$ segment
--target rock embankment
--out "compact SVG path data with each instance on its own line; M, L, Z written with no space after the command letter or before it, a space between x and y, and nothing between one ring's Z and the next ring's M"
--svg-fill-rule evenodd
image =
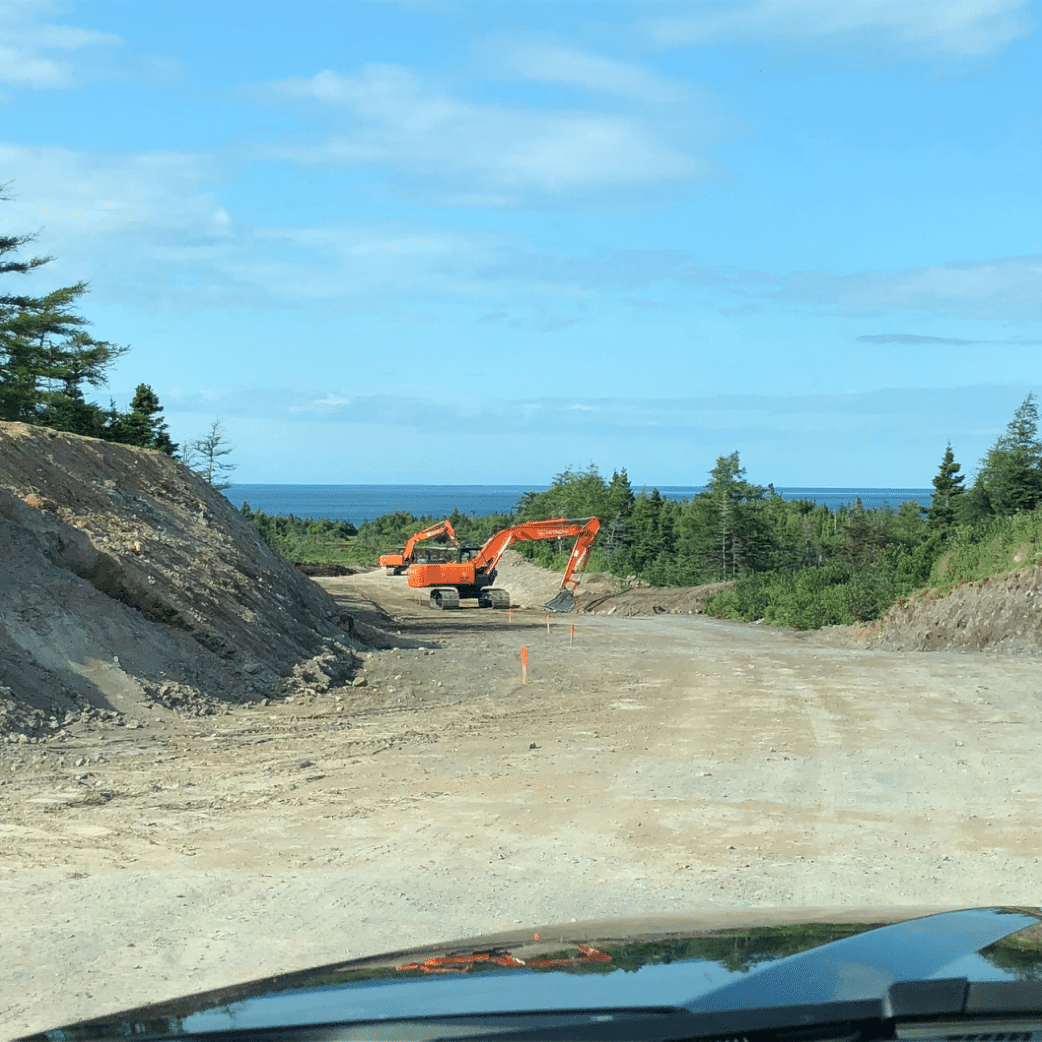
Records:
M67 720L102 712L129 719L156 704L194 714L302 689L322 690L350 679L357 663L352 621L321 588L274 554L222 494L178 462L160 453L14 423L0 423L0 737L23 742L59 730Z
M881 636L884 643L899 650L931 651L938 650L994 651L1042 654L1042 568L1034 566L1017 572L1001 574L986 580L966 583L942 594L927 590L890 609L883 620Z

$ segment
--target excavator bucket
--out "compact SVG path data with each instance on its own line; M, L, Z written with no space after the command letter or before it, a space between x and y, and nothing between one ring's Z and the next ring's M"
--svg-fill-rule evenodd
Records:
M567 589L562 589L557 595L545 604L545 607L551 611L565 613L572 611L576 603L576 599L574 593Z

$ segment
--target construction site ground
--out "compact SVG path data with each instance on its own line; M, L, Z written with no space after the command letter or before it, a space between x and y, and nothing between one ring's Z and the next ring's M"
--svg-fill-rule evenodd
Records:
M638 914L774 906L1038 904L1042 883L1039 665L1036 658L966 652L894 653L858 641L658 611L625 616L588 591L596 612L551 617L537 607L436 613L400 579L373 572L321 581L372 645L352 686L190 718L155 704L130 721L72 723L61 740L0 746L0 1034L5 1038L81 1018L279 971L505 927ZM500 581L528 603L557 579L515 558ZM528 647L528 683L521 683L521 646Z

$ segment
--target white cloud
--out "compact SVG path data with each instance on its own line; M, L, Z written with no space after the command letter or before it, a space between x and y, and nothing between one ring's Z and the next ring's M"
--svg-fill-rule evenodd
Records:
M99 295L173 305L279 307L313 301L401 315L453 300L475 302L474 321L498 321L551 333L582 320L606 300L625 300L636 291L666 294L673 306L691 306L691 294L710 306L744 305L824 308L849 315L892 311L1018 321L1042 319L1042 255L946 263L894 271L774 273L706 267L681 250L608 250L595 253L561 253L541 248L522 236L420 224L250 225L237 221L212 187L218 171L212 160L191 154L152 152L126 155L0 144L0 168L12 182L13 200L3 203L4 224L17 232L40 232L34 251L56 255L57 261L35 277L45 281L90 279Z
M769 279L773 286L766 291L767 296L806 300L852 311L887 308L969 317L1023 319L1042 319L1042 256L1022 256L975 262L955 262L889 272L863 272L844 275L804 272Z
M424 432L458 432L461 422L488 426L501 436L529 437L536 433L579 439L610 437L631 440L649 438L667 443L703 439L722 444L798 435L809 443L822 435L891 428L930 435L939 447L960 426L952 417L973 417L972 424L979 424L982 414L1008 415L1011 405L1023 398L1023 390L1003 384L938 388L894 387L855 393L717 395L702 397L619 398L593 397L582 400L549 397L535 400L488 398L447 405L444 395L424 397L392 394L352 395L337 390L279 389L232 390L216 395L199 392L170 392L164 400L170 410L235 417L259 417L275 422L292 418L305 422L389 426Z
M723 3L702 3L699 11L654 19L645 24L648 32L658 44L671 47L722 41L800 41L830 44L844 37L873 38L889 44L935 53L969 56L989 53L1029 33L1035 27L1026 0L729 0Z
M77 81L76 65L66 57L69 53L91 47L116 45L122 41L116 35L55 23L48 18L54 11L54 5L43 0L0 0L0 83L30 88L68 88Z
M9 183L10 200L2 204L4 226L18 233L38 235L32 252L54 255L54 262L26 280L51 287L57 281L89 280L99 296L157 301L192 268L184 261L207 262L234 239L235 231L230 217L209 187L214 172L208 160L188 154L154 152L133 154L95 153L43 146L29 147L0 142L0 167ZM192 273L191 280L197 287L200 275Z
M132 237L141 229L169 228L188 234L217 231L226 225L229 217L217 204L213 195L202 186L213 171L208 162L189 153L151 152L126 154L78 151L48 146L25 146L0 142L0 166L12 182L14 199L5 205L5 223L20 223L65 237L108 236Z
M521 193L549 193L643 185L709 176L712 168L705 161L683 151L637 118L628 114L570 110L553 111L464 101L443 93L398 66L369 66L359 76L347 77L328 70L308 79L293 79L274 84L274 90L284 97L319 101L336 107L349 128L316 147L272 150L274 155L301 161L383 165L403 178L436 183L453 197L512 203Z
M512 41L489 45L502 72L540 82L563 84L649 103L670 105L692 101L695 93L690 86L649 71L633 64L586 53L566 47L537 43Z

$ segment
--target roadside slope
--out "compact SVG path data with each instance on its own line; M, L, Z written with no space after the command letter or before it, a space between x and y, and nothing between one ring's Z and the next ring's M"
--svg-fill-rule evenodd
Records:
M160 453L14 423L0 423L0 734L16 741L55 731L69 714L107 712L121 718L157 704L196 714L302 687L324 689L349 677L355 665L351 621L317 585L272 553L222 494L178 462Z
M1042 616L1040 594L1042 587L1042 567L1033 566L1023 570L998 575L986 580L968 582L942 594L935 591L922 591L888 611L883 621L882 640L898 650L932 651L937 650L997 651L1042 654Z

